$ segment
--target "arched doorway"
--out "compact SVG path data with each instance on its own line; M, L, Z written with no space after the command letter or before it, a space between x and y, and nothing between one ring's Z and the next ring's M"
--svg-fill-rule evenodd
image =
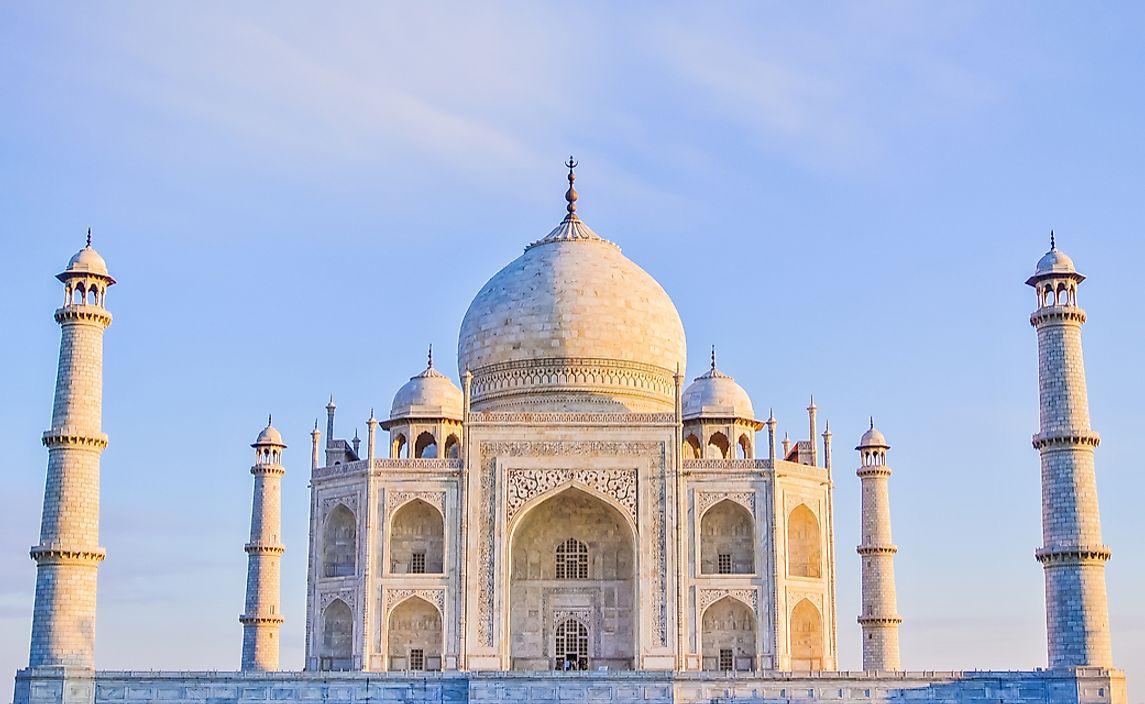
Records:
M390 613L387 632L387 651L390 671L410 670L414 671L441 670L442 660L442 617L436 606L419 597L411 597L397 605Z
M353 670L353 620L352 613L348 605L340 599L335 599L323 610L322 619L321 642L319 664L320 670Z
M791 670L796 671L819 671L823 669L823 658L824 640L822 616L816 606L806 599L802 599L792 611L790 621L791 659Z
M755 669L756 655L756 619L754 613L746 604L727 595L709 606L704 612L702 618L702 664L704 670L723 671L746 671Z
M635 583L635 534L627 518L605 500L578 488L567 488L544 499L518 518L510 542L510 594L508 615L510 668L518 670L575 669L633 670L637 621Z

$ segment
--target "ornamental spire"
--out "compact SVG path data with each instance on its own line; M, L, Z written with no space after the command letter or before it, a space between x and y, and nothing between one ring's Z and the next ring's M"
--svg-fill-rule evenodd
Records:
M432 344L429 344L428 351L428 368L431 369L433 368L433 359Z
M713 343L711 350L711 370L716 370L716 348Z
M1057 250L1056 249L1056 245L1054 231L1051 229L1050 241L1051 245L1051 251Z
M90 249L92 241L92 235L90 226L87 230L86 246Z
M565 195L567 204L566 209L569 215L575 217L576 209L576 203L578 196L574 186L575 176L574 168L579 165L570 154L568 161L564 164L569 170L567 178L569 183L569 187Z

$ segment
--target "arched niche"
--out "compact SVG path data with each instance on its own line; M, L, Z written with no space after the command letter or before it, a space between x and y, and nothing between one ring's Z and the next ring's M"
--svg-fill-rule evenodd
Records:
M791 613L789 628L791 644L791 670L796 671L819 671L823 670L824 644L824 629L822 616L818 608L809 599L804 599L797 603Z
M322 611L321 640L319 659L320 670L353 670L353 618L351 609L342 599L335 599Z
M815 515L806 504L800 504L789 514L787 531L788 543L788 572L790 576L816 578L822 577L822 548L819 522Z
M353 512L343 504L337 504L327 515L323 529L322 577L344 577L356 575L357 542L356 537L357 523Z
M387 650L390 670L441 671L443 634L442 616L437 607L424 599L414 596L399 603L390 612L387 630Z
M727 595L710 605L702 614L701 625L702 665L704 670L727 671L746 671L755 669L756 655L756 618L752 609L743 602Z
M398 574L440 574L444 572L444 519L437 508L420 499L415 499L404 504L396 510L390 524L389 544L391 572Z
M556 652L555 635L557 627L568 618L575 618L587 628L587 669L633 670L637 621L635 533L626 516L606 500L576 486L554 491L526 507L526 512L517 518L510 537L510 591L508 621L511 668L517 670L565 669L565 653ZM558 571L558 561L564 559L563 567Z
M749 511L741 505L729 499L724 499L711 507L701 516L700 531L700 551L701 559L700 572L705 575L726 574L749 574L754 572L754 521Z

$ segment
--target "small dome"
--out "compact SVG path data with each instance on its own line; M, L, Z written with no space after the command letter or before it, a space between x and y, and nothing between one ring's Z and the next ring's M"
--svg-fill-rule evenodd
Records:
M282 447L286 447L279 431L269 423L259 434L256 440L251 446L254 447L265 445L270 445Z
M107 279L114 283L114 279L110 275L105 261L99 253L89 243L69 260L66 270L56 277L62 280L73 275L86 275L95 276Z
M1047 252L1039 261L1036 267L1035 275L1039 275L1063 273L1076 273L1076 268L1071 258L1061 251L1054 248Z
M683 416L686 421L702 417L737 418L744 419L757 423L751 401L746 391L731 377L719 371L713 362L711 369L703 375L697 378L687 387L682 396Z
M870 428L862 436L859 444L855 449L868 448L890 448L884 435L879 430L874 427L872 418Z
M384 427L400 418L443 418L461 421L463 413L463 393L450 379L433 368L432 363L423 372L413 377L400 388L395 395L392 403L389 422Z

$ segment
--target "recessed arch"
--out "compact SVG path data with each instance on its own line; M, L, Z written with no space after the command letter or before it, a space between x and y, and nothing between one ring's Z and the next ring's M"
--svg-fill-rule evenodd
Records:
M444 517L438 508L416 497L400 505L393 513L390 522L388 540L391 572L397 574L440 574L444 572Z
M539 496L521 509L509 531L508 569L509 575L509 601L504 623L508 634L506 645L512 670L563 670L565 653L555 652L555 630L572 612L587 627L587 669L627 670L634 668L639 605L636 596L637 555L636 530L624 508L586 487L569 484ZM575 577L569 578L558 578L558 547L573 545ZM585 573L580 571L580 545L585 547Z
M801 599L792 610L790 619L791 667L793 671L819 671L823 670L824 648L824 629L822 615L818 608L808 599Z
M457 435L451 432L447 437L445 443L445 450L444 457L451 459L457 459L460 455L460 442Z
M353 670L353 614L346 602L340 599L334 599L322 612L321 640L319 658L319 670Z
M417 595L412 595L396 603L391 609L387 622L387 652L390 670L441 670L443 643L442 615L435 605Z
M822 548L821 533L818 519L806 504L799 504L789 515L787 524L788 552L788 571L790 576L817 578L822 577Z
M339 503L327 514L323 528L323 548L322 557L323 565L322 576L327 577L344 577L356 575L357 537L357 524L354 512L343 503Z
M399 432L393 436L391 443L391 458L396 459L408 456L408 442L405 435Z
M728 574L751 574L754 570L754 520L750 512L740 504L730 499L723 499L706 510L700 518L700 572L705 575Z
M733 671L754 670L756 661L756 617L753 609L743 601L729 595L710 604L701 615L701 632L702 666L704 670Z

